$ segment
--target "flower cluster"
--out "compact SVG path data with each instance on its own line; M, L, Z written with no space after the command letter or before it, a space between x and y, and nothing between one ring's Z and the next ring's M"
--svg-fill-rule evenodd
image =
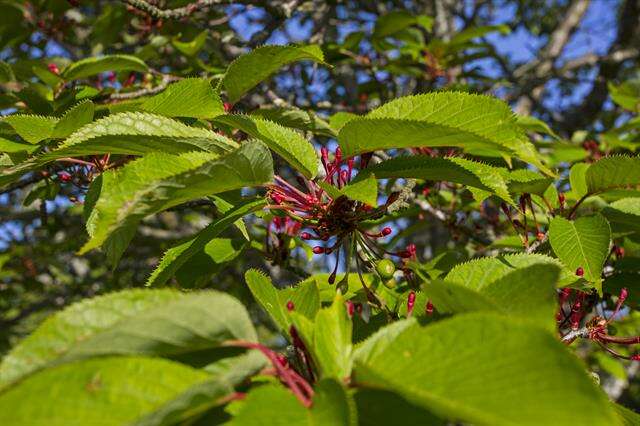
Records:
M360 264L370 269L377 260L389 255L405 258L415 256L415 245L395 253L387 251L378 244L379 239L389 236L392 232L391 228L385 227L378 231L371 231L367 222L382 218L387 211L387 207L397 199L398 193L391 194L384 205L376 207L354 200L330 190L329 185L339 190L350 183L356 173L356 163L354 158L343 159L341 150L338 146L331 160L327 148L321 149L321 162L324 169L324 176L319 182L298 176L298 187L279 176L275 176L275 183L269 186L267 195L271 203L268 207L271 211L284 213L283 220L291 220L299 225L290 228L294 235L298 234L303 240L316 240L324 242L313 247L313 253L327 255L336 254L335 268L329 277L329 282L334 284L342 249L345 253L347 269L353 254L360 271ZM362 154L359 160L358 171L366 168L371 158L371 154Z
M610 344L625 345L629 345L640 344L640 336L622 337L610 336L608 328L612 321L616 318L628 296L628 289L622 288L619 294L614 310L611 314L608 319L604 316L596 315L587 321L584 327L580 328L581 323L593 306L593 302L587 293L577 290L573 290L569 288L563 288L559 294L560 304L560 309L557 316L558 323L561 329L568 324L571 330L565 334L562 335L562 339L565 343L569 344L579 337L590 339L595 342L608 352L613 355L619 358L640 361L640 354L636 354L629 356L623 355L609 347ZM565 313L564 306L575 291L572 303L568 303L570 309L568 314Z

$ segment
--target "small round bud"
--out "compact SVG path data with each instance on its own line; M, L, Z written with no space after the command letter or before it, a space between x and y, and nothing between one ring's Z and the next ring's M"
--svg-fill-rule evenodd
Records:
M433 313L434 309L433 302L432 304L431 300L428 300L428 301L425 307L425 312L427 315L431 315Z
M314 246L312 250L314 254L321 254L325 253L325 251L324 247L318 246Z
M286 303L286 307L288 311L293 311L295 307L294 303L290 300Z
M383 236L387 236L391 234L392 233L392 229L389 227L384 227L381 232Z
M49 63L47 66L48 70L54 74L58 75L60 72L58 66L54 63Z
M308 232L302 232L300 235L300 237L304 240L308 240L312 239L312 235Z
M397 285L396 280L392 278L390 278L390 279L383 281L384 286L388 288L389 289L394 289Z
M575 272L576 275L580 277L583 277L584 275L584 271L583 267L578 267Z
M543 232L537 232L536 237L539 241L543 241L545 237L545 233Z
M396 268L394 264L391 260L387 259L380 259L376 264L376 270L383 280L387 280L393 277Z

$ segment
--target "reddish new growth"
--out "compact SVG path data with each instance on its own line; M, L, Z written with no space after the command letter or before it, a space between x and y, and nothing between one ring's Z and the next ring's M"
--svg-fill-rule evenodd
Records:
M567 317L564 313L563 305L567 302L572 292L572 289L563 289L560 294L560 310L557 317L561 329L568 321L572 330L561 336L564 343L571 344L577 337L587 338L597 343L605 350L616 357L636 361L640 361L640 354L636 354L629 356L623 355L612 349L608 345L612 344L623 345L629 345L640 344L640 336L622 337L612 336L608 334L608 327L618 314L628 296L628 292L626 288L622 288L618 297L615 308L613 312L608 319L602 316L596 315L587 322L584 328L580 328L580 323L591 307L585 306L586 297L586 293L576 290L576 296L571 306L570 314Z
M335 267L329 278L330 284L335 282L341 251L344 246L347 259L346 265L350 265L348 260L355 250L357 263L371 267L376 259L380 259L386 254L405 258L413 256L416 252L409 249L396 253L389 252L378 246L377 240L392 234L391 228L386 227L378 232L369 232L366 222L383 217L389 205L397 199L398 193L392 194L383 206L374 207L325 189L329 185L339 189L344 188L355 176L355 162L354 158L344 159L340 148L336 149L333 160L329 160L329 152L327 148L321 148L321 160L325 173L321 183L298 176L298 186L292 185L279 176L275 176L275 184L269 185L267 196L273 202L266 208L284 213L288 218L306 230L298 235L305 240L319 240L327 243L313 247L314 254L336 255ZM360 156L359 170L366 168L371 157L370 153Z

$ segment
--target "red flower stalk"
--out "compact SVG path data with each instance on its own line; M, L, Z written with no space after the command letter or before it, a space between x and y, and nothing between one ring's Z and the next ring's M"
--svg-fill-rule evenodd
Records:
M269 360L274 368L277 375L286 387L288 387L299 401L307 408L311 407L314 391L307 381L288 365L285 358L283 363L283 357L270 349L258 343L242 341L228 341L225 345L258 350L264 354Z

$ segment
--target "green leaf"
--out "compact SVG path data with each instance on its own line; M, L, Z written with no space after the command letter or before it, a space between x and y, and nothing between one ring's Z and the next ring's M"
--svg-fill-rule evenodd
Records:
M121 113L106 117L84 126L69 137L54 150L2 171L0 175L0 188L28 173L60 158L103 154L142 155L156 151L168 154L176 154L193 151L207 151L221 154L229 152L238 147L236 142L207 129L190 127L178 121L158 115L143 113Z
M156 268L149 277L146 283L147 286L162 285L168 280L192 257L203 250L208 243L226 229L239 219L262 208L267 203L261 198L260 200L251 200L241 204L227 211L224 215L213 222L191 239L167 250L164 254L162 259Z
M226 124L241 130L251 136L261 140L274 151L305 176L308 178L312 178L316 176L318 168L318 158L312 144L303 137L300 133L267 120L264 120L243 115L234 115L217 116L215 121Z
M574 283L577 279L573 271L568 269L558 260L548 256L540 254L523 254L513 254L496 257L490 257L478 258L455 266L445 277L445 281L459 284L474 290L480 291L484 288L499 280L511 272L523 268L538 264L549 265L554 265L561 268L561 272L558 284L559 287L564 287Z
M613 156L603 158L596 162L590 165L585 174L586 181L589 193L593 194L617 188L637 188L640 184L640 157Z
M51 138L58 120L54 117L48 117L33 115L14 114L4 117L4 121L10 124L18 135L26 141L32 144L35 144L47 139Z
M544 134L551 136L556 139L561 139L545 122L535 117L529 116L517 115L516 118L518 123L524 130L537 133Z
M586 181L586 173L590 166L589 164L585 163L576 163L571 167L569 176L572 194L578 199L584 196L589 192Z
M418 17L410 12L403 10L396 10L381 16L377 19L372 36L375 38L382 38L390 36L418 22Z
M614 228L623 228L620 230L631 230L636 232L640 231L640 197L630 197L617 200L612 203L602 211L603 215L607 218Z
M613 402L613 407L619 420L619 423L623 426L632 426L640 424L640 415L635 412L630 410L627 408Z
M541 162L534 148L518 125L512 112L507 104L495 98L459 92L436 92L434 93L404 97L390 102L374 110L365 116L348 121L339 132L338 141L346 157L382 149L422 147L455 146L466 150L481 149L499 150L507 155L513 155L536 166L546 173L551 173Z
M500 169L484 164L460 158L436 158L423 155L397 157L368 167L362 175L366 177L366 173L373 173L378 179L395 178L412 178L437 181L446 181L476 188L495 194L506 201L513 204L513 201L509 193L506 182Z
M108 55L100 57L92 57L83 59L73 63L64 69L61 75L66 80L73 80L88 77L108 71L130 71L147 72L148 68L144 61L134 56L128 55Z
M611 237L610 225L602 215L598 214L592 216L579 218L573 222L558 216L551 221L549 228L549 240L554 252L566 267L573 271L580 267L584 269L584 279L590 282L600 282L603 266L608 254Z
M499 425L588 424L593 426L616 424L614 415L604 394L587 374L578 360L552 335L544 330L516 320L506 321L503 316L476 313L460 315L426 327L414 323L398 333L368 358L356 360L355 375L357 382L373 387L395 391L409 401L454 422ZM387 332L385 327L379 334Z
M507 176L509 192L515 194L529 193L530 194L543 195L553 181L553 179L527 169L521 169L508 172Z
M207 151L221 153L229 152L238 146L236 142L207 129L188 126L178 121L158 115L147 113L120 113L103 118L83 127L68 138L55 150L51 153L50 157L87 155L110 152L114 154L135 155L141 155L155 151L174 154L192 151Z
M378 183L375 175L368 173L366 178L353 182L340 189L339 190L341 194L353 200L362 202L370 206L377 206L378 196Z
M51 137L56 138L64 138L69 136L74 132L83 126L92 122L93 120L95 109L95 105L88 99L77 104L66 112L59 120L53 130Z
M635 79L623 83L619 85L615 85L611 82L608 82L608 87L612 100L617 104L630 111L636 112L640 112L640 80Z
M149 98L140 105L140 109L145 111L170 117L191 117L195 118L208 119L224 114L224 110L221 99L212 87L208 79L200 78L187 78L170 85L161 93Z
M234 388L228 383L220 380L216 377L196 384L191 386L162 405L155 407L153 411L148 412L129 425L136 426L155 426L187 424L191 421L195 420L208 410L224 403L226 396L230 395L234 392Z
M330 126L327 122L320 118L313 112L300 109L293 107L284 108L284 107L279 108L261 108L251 112L251 116L260 118L274 122L286 127L294 128L299 130L311 132L317 135L331 137L335 137L337 134Z
M338 292L330 307L319 310L315 318L315 324L313 336L313 345L314 361L316 361L321 372L321 377L331 377L340 380L350 376L352 365L352 326L352 322L348 315L344 299Z
M30 145L22 143L16 142L0 137L0 153L17 153L22 152L31 153L39 148L35 145Z
M354 399L357 407L359 425L367 426L393 425L398 423L398 419L402 419L402 423L406 425L415 425L444 426L446 422L440 419L426 409L411 403L396 393L379 389L363 387L359 387L354 395Z
M173 38L171 42L176 49L182 53L187 56L194 56L201 50L205 43L207 38L208 33L207 29L201 32L190 41L188 42L184 42L180 41L178 37Z
M353 113L341 111L334 114L330 117L329 122L330 126L335 132L339 132L344 125L350 121L359 117L358 115Z
M480 289L473 289L461 283L457 284L437 280L423 284L423 289L439 312L446 313L460 313L476 311L491 311L523 319L544 327L551 331L555 331L556 290L560 269L557 265L540 263L514 270Z
M236 416L229 422L229 426L256 425L306 425L310 426L335 425L356 426L358 422L354 404L352 398L340 383L326 379L318 382L313 399L313 406L308 409L303 406L289 390L278 384L270 384L251 389Z
M294 311L312 320L320 308L320 301L317 285L312 281L303 282L294 287L277 289L268 277L258 270L253 269L245 272L245 280L250 290L254 297L285 335L288 335L289 329L292 324L286 305L290 301L293 303Z
M0 389L42 369L86 358L109 355L139 355L176 356L217 347L226 340L239 339L256 341L256 333L242 304L227 294L213 291L188 293L181 293L174 290L159 289L155 290L129 290L85 300L72 305L48 318L34 332L13 348L0 364Z
M42 371L0 394L0 423L7 425L29 425L66 426L74 424L99 425L118 425L129 424L148 412L156 409L192 386L207 379L207 373L173 362L157 358L107 357L86 360L59 366Z
M290 46L263 46L253 50L239 57L229 65L222 81L222 85L226 91L229 102L235 103L248 91L285 65L299 61L308 60L323 63L324 59L323 54L319 46L315 45Z
M120 169L106 171L102 176L102 190L89 219L91 226L88 230L91 237L79 252L84 253L105 244L111 255L112 263L116 263L132 237L140 220L147 216L193 199L244 187L259 185L271 181L273 174L273 168L270 154L264 145L254 142L244 144L237 150L218 159L216 154L206 153L189 153L178 156L168 154L154 153L130 163Z

